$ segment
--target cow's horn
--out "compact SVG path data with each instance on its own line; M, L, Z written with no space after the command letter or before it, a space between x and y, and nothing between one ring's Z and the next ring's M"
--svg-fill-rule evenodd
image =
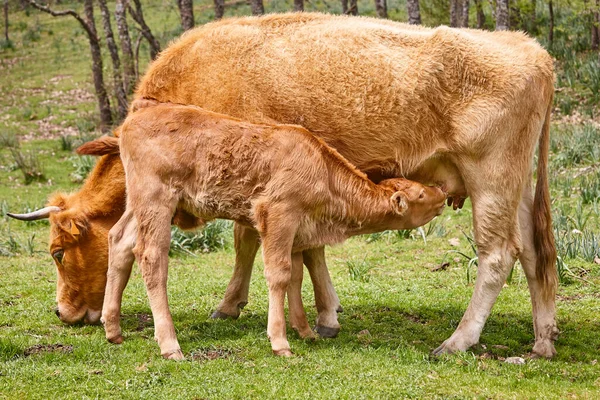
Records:
M19 220L30 221L35 220L44 219L49 217L50 213L61 211L60 207L54 206L48 206L36 211L25 214L17 214L7 213L8 216Z

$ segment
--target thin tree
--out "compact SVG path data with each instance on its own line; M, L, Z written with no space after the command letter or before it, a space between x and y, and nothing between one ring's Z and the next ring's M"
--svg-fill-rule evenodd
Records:
M375 0L376 14L377 12L378 17L383 18L388 18L387 7L387 1L385 0Z
M95 25L93 10L93 0L84 0L84 11L85 19L73 10L55 11L46 6L38 4L35 0L28 0L28 3L35 8L56 17L69 15L77 20L87 34L92 58L92 71L96 96L98 100L98 104L102 127L103 130L108 130L112 123L112 118L109 99L104 85L102 60L100 44Z
M591 30L592 28L591 46L592 50L598 50L599 46L600 38L600 26L599 28L600 20L600 0L596 0L595 4L595 8L592 12L592 24Z
M263 0L250 0L251 9L252 15L263 15L264 13L264 7Z
M508 0L497 0L496 9L496 30L498 31L509 30L509 17Z
M9 12L8 4L8 0L4 0L3 8L4 16L4 32L5 40L8 45L9 39L9 17L8 10Z
M120 121L125 118L127 114L128 104L122 78L120 60L117 46L114 37L111 25L110 13L107 6L106 0L97 0L100 8L105 36L107 45L111 58L113 66L113 79L115 94L117 101L117 114Z
M194 19L193 10L193 0L177 0L177 4L179 9L181 20L182 28L186 31L193 28L195 23Z
M294 0L294 11L299 12L300 12L304 11L304 0Z
M127 94L132 94L136 79L136 73L132 47L127 20L127 13L126 15L128 0L117 0L115 8L115 19L120 41L122 55L124 79L124 89Z
M460 0L451 0L450 3L450 26L453 27L459 27L461 26L462 16L462 1Z
M135 6L135 10L130 4L127 5L129 13L139 26L140 26L141 32L144 37L150 45L150 56L153 61L161 50L160 44L156 38L153 35L150 29L146 23L143 14L142 7L139 0L133 0Z
M549 27L548 38L549 46L552 47L553 43L554 20L553 4L552 0L549 0L548 4L549 12Z
M348 14L353 15L358 15L358 9L357 0L350 0L349 5Z
M223 18L224 14L225 4L224 5L224 0L214 0L215 20L219 20L219 19Z
M420 7L419 0L407 0L408 21L409 24L419 25L423 22L421 22Z
M461 15L460 26L463 27L468 28L469 24L469 13L470 1L468 0L462 0L462 6Z
M476 8L477 16L477 28L479 29L483 29L485 22L485 15L483 11L482 0L474 0Z

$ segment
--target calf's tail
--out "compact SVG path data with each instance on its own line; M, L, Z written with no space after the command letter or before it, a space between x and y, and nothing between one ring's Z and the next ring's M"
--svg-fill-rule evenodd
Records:
M103 136L95 140L88 142L77 148L76 152L81 155L95 155L97 156L113 154L117 155L120 153L119 144L119 140L117 137Z

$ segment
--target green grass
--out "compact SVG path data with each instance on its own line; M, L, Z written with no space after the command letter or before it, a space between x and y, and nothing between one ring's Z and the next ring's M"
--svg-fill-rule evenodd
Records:
M335 340L302 341L294 332L287 332L295 357L283 360L273 356L266 336L267 292L259 259L250 289L250 302L238 321L221 321L208 319L223 295L235 258L231 247L204 254L202 245L193 250L196 257L177 255L170 260L169 297L179 340L187 360L180 363L161 360L153 335L151 316L142 279L136 269L122 301L125 344L118 346L107 343L101 326L65 326L54 316L56 271L46 250L47 222L26 223L0 218L1 246L9 246L9 236L14 240L12 256L0 256L0 398L243 398L254 397L319 398L381 398L396 397L561 398L569 396L593 398L600 388L600 368L599 303L600 266L580 257L566 259L572 276L559 290L558 319L561 335L557 343L558 356L552 361L527 359L525 366L507 365L501 359L510 356L527 356L534 341L529 296L524 273L516 267L511 282L502 292L484 330L480 345L465 354L438 358L431 358L429 353L455 330L472 294L473 276L467 277L468 259L454 252L473 253L463 232L470 232L470 203L457 213L448 209L434 224L420 232L393 232L350 239L346 244L328 249L328 264L345 312L339 315L343 330ZM60 140L21 143L24 150L36 150L50 183L24 185L18 171L0 170L2 210L22 211L42 205L50 192L75 188L68 175L75 170L70 153L62 150ZM599 237L598 216L592 204L582 204L584 211L592 213L583 229ZM311 286L307 281L302 289L311 322L316 316ZM556 195L555 208L565 207L567 215L576 219L576 212L567 208L577 200ZM444 270L431 271L445 260L451 264ZM564 170L564 174L577 174L578 168ZM460 241L457 247L449 243L454 237ZM562 192L555 181L553 192ZM0 157L6 157L9 149L3 149ZM569 134L554 128L556 135ZM571 230L571 224L557 229Z
M174 248L184 248L171 258L169 297L179 340L187 360L179 363L162 360L153 337L153 327L145 289L137 268L124 294L122 326L126 341L120 347L106 342L102 326L63 326L55 316L56 270L47 251L48 223L44 221L24 223L3 217L6 212L26 212L43 206L50 194L58 190L73 191L90 168L90 159L79 159L70 150L94 134L98 119L89 70L89 52L83 32L71 18L55 18L33 11L11 13L11 44L0 46L0 300L0 399L15 398L307 398L596 398L600 390L600 289L600 265L594 262L600 236L600 131L591 123L553 125L550 179L562 276L557 306L561 335L556 344L558 355L553 361L527 359L525 366L505 364L503 357L528 355L534 340L528 287L522 270L516 266L509 283L501 293L481 337L481 344L463 354L432 359L429 353L454 331L469 301L476 272L475 253L467 238L472 232L470 203L457 213L447 209L444 215L419 231L388 232L356 238L327 251L330 271L345 312L339 315L342 330L336 339L303 341L293 332L287 332L295 356L288 360L272 356L266 335L267 291L259 258L251 284L250 301L238 321L210 320L209 315L221 300L234 263L230 228L216 225L205 233L175 234ZM556 116L581 115L567 123L597 118L597 71L591 67L592 56L573 52L561 30L552 53L558 57ZM144 2L146 19L164 46L179 33L175 2ZM45 179L26 184L10 153L20 138L20 150L38 159ZM211 1L196 1L196 23L212 19ZM302 289L310 321L317 316L311 286L307 281ZM406 20L404 1L388 2L391 18ZM316 1L306 5L307 10L338 11L339 3ZM266 3L267 11L290 10L292 2L275 1ZM447 12L424 15L424 21L432 25L447 17ZM248 5L227 9L227 15L250 13ZM373 2L359 1L360 14L373 12ZM106 81L110 86L110 61L105 59ZM143 44L142 70L146 67L148 49ZM446 268L435 268L446 261Z

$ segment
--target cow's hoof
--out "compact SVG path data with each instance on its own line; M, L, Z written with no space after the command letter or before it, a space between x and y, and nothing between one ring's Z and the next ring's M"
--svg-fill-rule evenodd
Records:
M181 350L180 349L176 349L176 350L168 352L162 354L163 358L178 361L185 360L185 358Z
M343 313L344 311L342 306L340 305L339 305L336 310L338 314L339 313Z
M555 349L554 345L551 340L538 340L535 344L532 350L532 358L545 358L549 359L554 357L557 353Z
M119 335L111 337L107 337L107 339L110 343L117 344L121 344L124 340L123 336L119 334Z
M238 317L232 316L231 316L223 312L216 310L218 311L213 312L211 316L212 319L228 319L230 318L235 319Z
M333 328L320 325L316 325L314 330L322 337L325 338L335 338L338 334L340 332L340 328Z
M292 357L293 355L293 354L290 349L282 349L280 350L273 350L273 352L276 356L287 357Z

